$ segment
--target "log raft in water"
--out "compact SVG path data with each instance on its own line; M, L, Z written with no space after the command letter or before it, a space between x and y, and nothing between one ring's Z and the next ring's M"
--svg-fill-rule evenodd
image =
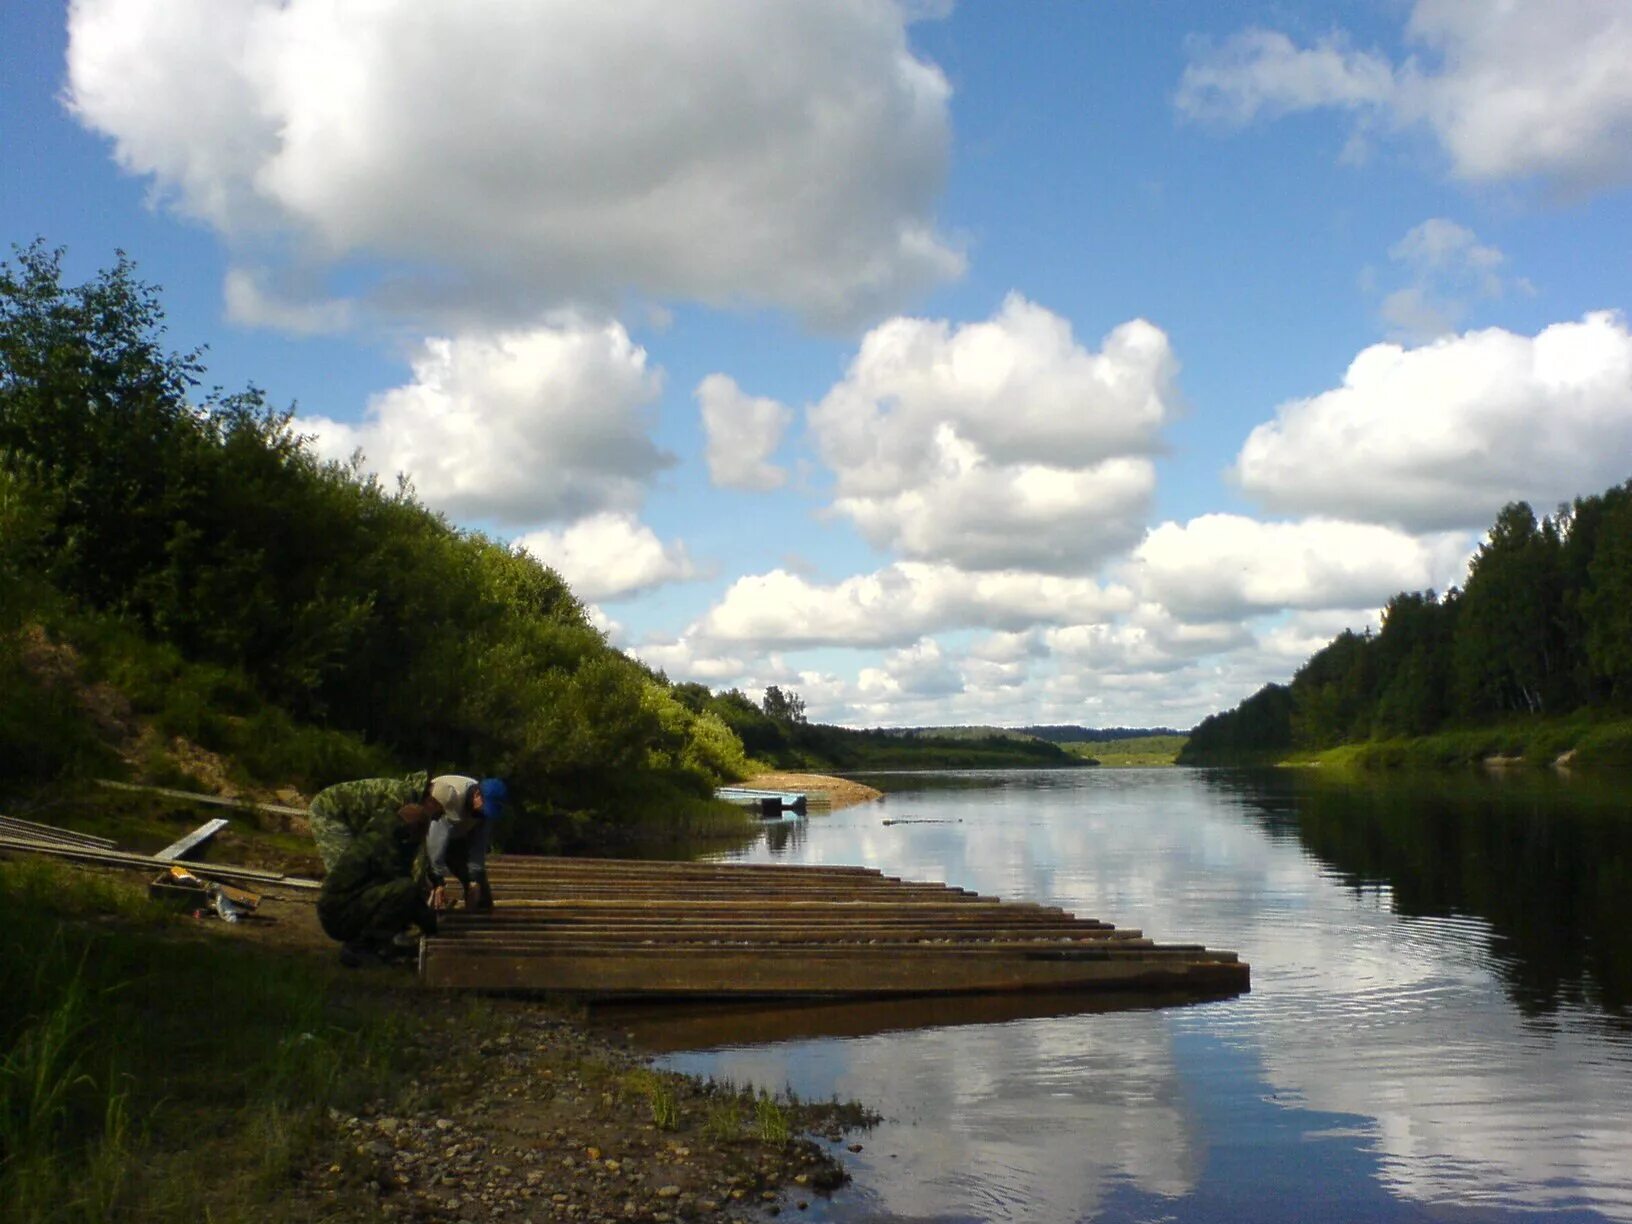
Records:
M1250 970L1235 954L1187 944L1161 945L1134 931L1049 906L1005 901L941 884L907 882L864 867L667 863L509 856L493 860L488 871L500 902L490 914L448 914L437 936L424 940L419 968L426 983L438 987L563 992L602 998L662 996L701 998L867 998L1007 992L1154 989L1184 995L1247 990Z

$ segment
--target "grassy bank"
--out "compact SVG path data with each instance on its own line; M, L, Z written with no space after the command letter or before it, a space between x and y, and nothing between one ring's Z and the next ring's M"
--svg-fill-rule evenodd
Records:
M1366 769L1458 768L1472 765L1563 766L1579 769L1632 767L1632 719L1605 720L1577 714L1552 718L1529 718L1495 726L1441 731L1431 735L1372 740L1313 751L1270 751L1255 753L1215 753L1187 762L1204 765L1312 765Z
M1187 739L1184 735L1148 736L1103 741L1063 744L1066 751L1078 756L1096 761L1102 767L1112 768L1173 766Z
M141 878L34 861L0 861L0 1198L8 1224L66 1224L111 1220L211 1222L466 1218L458 1204L479 1199L531 1217L530 1207L569 1204L581 1219L621 1215L632 1198L649 1214L678 1206L684 1215L829 1190L845 1179L841 1166L810 1132L836 1145L846 1130L869 1123L865 1111L652 1071L641 1056L599 1037L560 1006L444 995L420 989L407 969L343 970L304 903L285 902L269 921L205 922L148 900Z
M351 1107L408 1080L402 1018L317 958L252 947L223 925L214 929L153 903L131 880L37 862L0 862L0 1145L0 1198L17 1221L101 1221L115 1218L249 1220L304 1218L284 1193L324 1140L328 1109Z

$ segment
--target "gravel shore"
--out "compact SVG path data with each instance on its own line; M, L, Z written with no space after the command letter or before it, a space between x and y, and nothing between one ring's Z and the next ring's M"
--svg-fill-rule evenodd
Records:
M553 1008L515 1001L423 1001L409 1043L423 1069L394 1102L374 1101L355 1115L332 1112L332 1155L312 1171L299 1192L319 1201L359 1203L371 1217L443 1224L464 1221L751 1221L806 1209L814 1196L830 1194L848 1179L836 1154L845 1146L860 1151L849 1135L872 1122L859 1108L778 1100L653 1069L648 1058Z

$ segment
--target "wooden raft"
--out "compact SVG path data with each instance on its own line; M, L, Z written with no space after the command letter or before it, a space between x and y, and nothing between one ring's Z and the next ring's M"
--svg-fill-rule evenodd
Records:
M669 863L506 856L488 864L498 906L488 915L446 915L438 935L422 941L420 971L425 982L438 987L569 992L601 998L656 996L767 998L851 998L1135 988L1194 993L1247 990L1250 968L1234 954L1193 945L1155 943L1136 931L1035 904L1008 902L939 884L913 883L860 867Z

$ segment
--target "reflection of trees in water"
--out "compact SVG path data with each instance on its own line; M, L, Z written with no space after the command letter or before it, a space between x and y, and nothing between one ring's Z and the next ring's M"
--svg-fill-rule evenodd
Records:
M1391 886L1395 912L1408 916L1474 915L1490 923L1496 968L1519 1009L1531 1017L1550 1015L1562 1006L1586 1005L1632 1023L1632 827L1623 780L1564 779L1529 771L1500 776L1472 773L1334 778L1307 771L1208 773L1208 785L1233 795L1276 836L1293 835L1356 890L1382 882Z
M803 847L808 836L808 827L805 820L768 823L764 828L764 835L767 847L773 856L782 857Z

